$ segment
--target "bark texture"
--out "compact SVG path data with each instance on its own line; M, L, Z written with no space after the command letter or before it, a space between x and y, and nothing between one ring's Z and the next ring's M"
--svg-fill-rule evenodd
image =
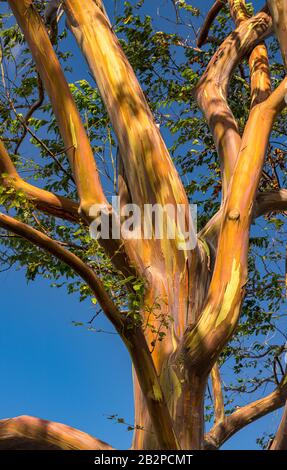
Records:
M269 7L251 16L244 0L231 1L216 0L206 19L198 40L200 47L207 41L210 26L223 6L229 6L236 28L219 47L193 93L211 129L221 165L223 191L221 208L200 233L193 249L187 248L175 213L168 216L168 224L175 227L175 238L108 241L100 241L118 271L144 280L145 290L140 313L141 324L132 321L131 317L117 307L96 274L85 262L47 235L5 214L0 214L0 226L45 250L71 267L88 285L98 300L103 311L118 332L130 355L134 369L135 427L132 448L137 449L217 449L232 435L253 421L284 405L287 395L286 377L271 394L226 416L218 360L220 354L236 330L247 283L250 225L255 218L272 211L287 210L286 190L258 192L271 132L276 119L285 106L287 78L272 92L267 50L263 40L275 31L286 62L286 1L268 0ZM118 142L119 190L124 202L132 202L142 208L147 203L182 207L185 228L190 225L188 197L134 72L118 41L101 0L62 0L68 25L86 60L99 89ZM103 204L110 215L114 215L102 188L92 150L85 129L44 23L31 1L9 0L10 6L22 30L56 117L77 188L79 203L32 186L20 177L4 145L0 142L0 173L2 185L23 191L37 209L63 219L87 224L92 220L90 210L95 203ZM62 425L27 417L21 417L0 422L0 445L5 448L94 449L110 449L108 445L85 434ZM250 73L251 107L248 120L242 133L228 103L228 89L233 70L247 57L249 61ZM210 374L213 388L215 423L210 432L204 436L204 399ZM286 418L285 414L273 446L278 446L286 437ZM166 333L164 340L158 342L158 333L164 321Z

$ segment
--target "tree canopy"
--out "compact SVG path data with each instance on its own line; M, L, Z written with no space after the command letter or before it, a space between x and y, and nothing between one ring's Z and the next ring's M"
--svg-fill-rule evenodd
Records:
M286 74L277 38L271 32L272 19L269 12L257 13L265 2L247 3L243 19L237 17L227 1L214 2L215 13L210 9L212 2L187 1L151 2L143 0L119 2L107 6L112 30L118 37L123 50L139 81L153 115L184 185L189 202L197 205L197 230L210 267L208 277L214 268L214 236L210 223L218 217L228 188L228 168L223 179L220 158L222 141L217 138L220 126L225 126L228 142L232 142L232 132L242 136L252 110L280 85ZM98 294L105 304L112 302L110 317L126 312L135 324L139 322L146 282L131 265L120 263L126 270L119 269L112 256L121 256L118 248L108 247L90 238L89 225L85 219L85 184L81 188L79 212L79 192L80 166L75 173L71 165L73 150L61 123L61 104L52 102L33 56L33 51L6 2L1 2L0 18L1 70L0 99L1 172L0 202L2 212L27 225L41 234L43 246L23 239L20 228L13 233L2 228L0 233L2 270L17 268L24 270L30 282L41 276L55 287L77 295L81 301L89 297L97 310L94 318L74 325L97 330L97 316L104 310L91 286L89 277L95 274L101 282ZM259 184L251 229L248 256L248 275L240 319L234 333L220 353L205 390L205 421L208 429L218 422L224 405L225 415L230 416L245 404L271 394L281 385L286 373L287 334L286 325L286 193L287 181L286 164L287 142L286 109L282 110L273 127ZM68 88L75 101L94 156L107 200L120 191L121 160L117 130L103 101L100 78L97 85L75 46L71 42L69 28L60 5L55 14L49 16L48 2L35 0L32 7L42 19L68 82ZM240 37L259 14L270 17L261 27L261 63ZM173 318L162 315L160 307L156 315L158 323L149 325L148 346L153 353L159 341L164 343ZM208 81L210 70L225 104L216 99L206 107L204 93L200 94L200 86ZM271 194L281 194L285 202L277 211L270 202ZM256 74L267 74L271 75L258 92ZM264 449L271 437L263 431L257 442ZM219 121L212 115L214 107L226 106ZM59 254L56 258L47 238L57 241ZM16 174L26 183L9 184L10 178ZM38 201L34 186L47 191ZM65 249L76 259L66 264ZM91 271L83 276L81 264L80 259ZM221 446L230 435L228 430L220 439ZM9 154L11 161L9 169L3 154ZM264 138L265 129L258 127L256 132ZM220 375L222 383L222 390L216 395ZM285 404L282 398L279 405L270 408L270 412ZM91 162L90 179L95 179ZM83 152L90 152L89 147L83 144ZM231 156L233 142L226 153ZM242 428L239 422L232 433ZM110 299L104 298L108 291Z

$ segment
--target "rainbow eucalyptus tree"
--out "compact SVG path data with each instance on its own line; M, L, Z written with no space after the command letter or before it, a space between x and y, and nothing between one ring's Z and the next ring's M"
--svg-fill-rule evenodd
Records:
M283 0L269 0L265 6L236 0L208 2L203 7L196 2L172 1L149 17L144 1L128 3L109 20L103 0L71 0L55 1L10 0L1 4L1 131L0 154L2 212L0 218L3 266L21 265L31 281L39 274L60 283L63 275L69 292L79 292L82 299L90 296L110 321L127 348L133 365L135 421L132 449L219 449L226 440L252 422L284 406L287 396L284 327L284 219L287 209L286 173L285 166L287 128L286 123L287 3ZM30 417L18 417L0 422L0 448L110 449L109 445L67 426ZM191 222L189 203L198 203L198 232L195 244L186 244L177 211L170 211L165 225L174 229L174 237L155 237L155 226L151 237L113 237L110 229L113 223L119 228L128 215L127 204L134 204L142 211L147 204L183 210L185 229ZM91 71L70 84L73 61L71 51L64 48L72 34ZM109 236L92 240L88 228L100 212L109 222ZM270 449L286 447L286 411ZM111 193L120 195L122 212L117 214L110 197Z

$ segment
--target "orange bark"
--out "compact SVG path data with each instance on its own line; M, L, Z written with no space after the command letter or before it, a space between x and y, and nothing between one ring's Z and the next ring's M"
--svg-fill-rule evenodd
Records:
M19 417L2 420L0 422L0 450L112 450L111 446L85 433L66 425L28 416L19 416Z
M77 186L80 200L80 209L84 216L88 216L90 207L94 204L107 204L106 199L101 186L92 150L78 111L58 59L51 44L48 34L41 18L34 7L32 1L8 0L11 8L24 34L32 54L45 88L50 98L52 106L58 122L59 127L71 165Z
M221 209L199 234L197 246L191 250L179 250L178 240L140 240L115 243L101 241L116 267L126 274L134 273L146 281L141 313L141 324L136 324L114 304L94 271L78 257L44 234L4 214L0 214L0 226L37 245L70 266L90 287L107 317L113 324L129 351L135 372L135 428L133 449L190 449L217 448L242 427L284 404L287 395L286 380L270 395L225 417L220 375L216 361L237 327L247 278L247 260L250 226L254 218L273 210L285 210L287 206L286 189L277 192L257 193L270 135L275 119L285 106L287 79L272 93L267 50L262 41L272 32L272 19L266 9L250 18L244 1L228 1L229 5L237 27L219 48L195 90L195 95L212 131L222 168L223 192ZM114 129L119 145L119 190L125 201L138 204L141 208L147 203L175 206L181 203L185 210L185 223L189 223L188 198L136 77L112 29L101 0L63 0L69 27L78 42L94 76ZM75 178L80 200L80 212L88 222L90 205L101 202L108 205L100 183L92 151L77 109L44 25L31 1L8 0L30 48L38 70L51 101L67 151ZM91 437L81 436L58 425L48 424L48 438L42 436L43 423L25 417L26 429L21 420L3 423L3 439L33 439L34 445L78 448L101 445ZM3 183L22 190L40 210L72 220L77 211L77 204L29 185L20 178L4 147L0 143L0 168ZM228 103L228 85L234 69L247 54L249 59L251 81L250 85L252 105L249 118L242 135ZM204 438L204 399L207 380L211 372L215 413L215 426ZM282 7L281 2L269 0L270 7L283 56L286 52L285 41L282 34L284 21L276 21L276 8ZM216 1L205 23L200 39L203 44L213 20L225 2ZM154 342L162 317L167 324L165 340ZM177 224L175 216L168 223Z

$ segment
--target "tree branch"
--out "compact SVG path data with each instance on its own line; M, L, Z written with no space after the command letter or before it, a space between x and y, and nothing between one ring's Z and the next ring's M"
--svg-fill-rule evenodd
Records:
M285 70L287 70L287 37L286 33L287 15L287 5L285 0L267 0L268 5L273 19L274 27L280 46L283 62L285 66Z
M267 36L271 33L272 23L271 17L264 11L262 11L255 16L241 23L237 28L222 44L210 62L207 68L195 90L195 95L198 103L205 115L210 128L213 134L218 153L221 163L223 179L223 192L226 196L229 183L234 170L238 154L240 149L241 139L236 121L230 108L227 102L229 80L230 80L233 69L238 65L242 58Z
M19 417L2 420L0 422L0 450L114 450L111 446L83 432L69 426L62 424L33 417L29 416L19 416Z
M77 203L67 198L60 196L58 196L50 192L34 186L24 181L19 175L2 141L0 139L0 181L2 185L9 187L13 187L17 190L21 190L26 194L27 198L31 200L36 207L42 211L57 217L74 222L79 222L80 220Z
M218 449L231 437L246 426L264 416L274 411L283 406L287 397L287 388L286 377L281 383L280 387L265 397L243 407L238 409L233 413L225 418L224 422L217 423L205 437L205 449Z
M249 63L251 82L251 107L265 100L271 94L271 82L267 48L264 43L260 43L252 51L249 58ZM232 17L233 17L235 23L238 27L243 22L249 20L251 16L247 9L245 0L228 0Z
M256 46L251 53L249 58L249 62L251 81L251 108L264 101L270 96L271 92L271 81L269 63L268 56L268 52L264 42Z
M287 402L286 402L282 418L279 427L270 447L269 446L269 450L287 450Z
M233 334L239 318L247 277L247 256L249 244L249 235L250 225L253 218L253 209L261 176L270 134L276 117L286 106L285 99L287 87L287 78L280 85L267 100L252 109L243 135L241 149L230 185L229 192L223 211L216 261L205 307L197 325L187 330L180 352L186 359L187 368L197 365L202 372L204 367L212 367L220 352ZM258 129L262 130L258 134Z
M200 33L197 39L197 45L199 48L203 46L206 42L208 37L209 31L213 23L217 16L225 5L227 1L228 0L215 0L215 1L205 18L204 22L200 31Z
M216 424L221 422L224 421L225 417L224 404L224 400L222 392L222 385L219 366L216 362L211 371L212 387L213 392L214 410L215 422Z
M12 232L24 238L57 258L72 268L87 284L93 292L106 316L119 334L126 346L130 354L140 385L145 397L148 410L159 442L163 449L178 449L179 445L174 431L172 421L161 387L157 373L146 341L141 327L125 312L121 312L114 303L106 291L101 281L92 269L82 261L79 257L67 250L61 245L43 233L7 215L0 213L0 227Z
M16 147L15 148L14 153L17 154L20 147L27 134L28 131L27 126L29 122L29 119L32 117L36 110L40 108L43 103L44 99L44 90L42 82L40 77L38 73L37 81L38 79L38 97L36 101L31 106L23 120L23 125L25 124L24 130L22 135L17 143Z
M103 10L103 2L99 0L87 0L83 2L79 0L65 0L64 4L69 26L83 52L98 86L119 143L119 149L123 162L133 202L141 207L143 203L177 204L181 203L187 205L187 198L182 184L162 138L134 72L127 59L111 27L107 17Z
M248 11L247 9L245 0L228 0L231 15L233 19L237 26L242 22L248 20L251 16Z
M84 216L88 217L90 207L95 204L108 204L104 195L97 170L96 165L90 144L70 90L54 50L43 22L33 5L32 0L25 1L17 0L9 0L10 6L24 34L30 49L40 76L51 101L52 106L58 122L60 131L64 142L76 182L80 200L80 210Z
M97 84L113 126L118 143L127 185L132 201L142 210L145 204L159 204L163 208L173 206L175 214L180 204L183 211L184 221L190 230L192 223L186 192L153 117L143 92L132 68L127 59L103 9L103 2L99 0L64 0L63 4L66 12L68 24L86 59ZM197 246L194 250L185 250L178 247L182 234L176 215L171 215L169 226L173 226L176 232L175 237L164 237L160 240L142 238L138 241L132 240L129 244L129 257L144 278L148 279L149 286L158 286L158 273L165 273L166 292L173 292L174 273L185 273L178 275L184 297L182 305L186 302L185 290L187 274L187 268L191 263L190 259L198 256Z
M253 217L255 219L261 216L266 215L271 212L283 212L287 211L287 189L281 189L277 191L273 191L259 192L257 194ZM215 248L217 247L218 239L222 217L223 212L223 208L221 208L198 234L198 237L203 239L207 241Z
M269 213L278 211L280 212L287 211L287 189L281 189L278 191L270 191L266 192L258 193L256 202L255 211L255 216L258 217Z

